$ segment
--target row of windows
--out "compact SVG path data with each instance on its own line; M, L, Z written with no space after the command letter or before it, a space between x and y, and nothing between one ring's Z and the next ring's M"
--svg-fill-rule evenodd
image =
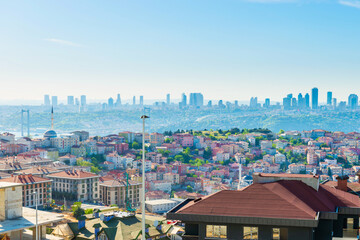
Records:
M38 184L32 184L24 186L24 189L31 189L41 187L49 187L51 186L45 183L40 183Z
M97 179L78 180L68 179L55 179L56 182L67 183L71 183L75 184L86 183L90 184L94 183L97 187L98 181Z
M206 237L209 238L215 238L226 239L227 237L227 226L219 225L207 225L206 228ZM243 227L243 234L242 239L246 239L257 240L259 239L259 236L258 227L245 227L247 226ZM273 228L272 231L272 239L275 240L280 240L280 229L278 228Z

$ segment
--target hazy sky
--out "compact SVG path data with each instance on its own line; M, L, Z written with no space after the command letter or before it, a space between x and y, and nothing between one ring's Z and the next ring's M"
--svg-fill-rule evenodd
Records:
M79 95L84 94L93 99L103 99L120 93L124 99L135 95L142 95L146 98L165 98L165 93L171 93L174 98L179 98L182 92L203 92L206 99L229 99L248 100L252 95L263 99L267 97L278 100L288 93L308 92L316 85L319 89L320 100L324 101L326 91L331 90L338 99L346 99L350 93L360 94L360 0L297 0L149 0L107 1L53 0L24 1L2 0L0 10L0 100L23 99L42 99L44 94L57 95L64 100L67 95Z

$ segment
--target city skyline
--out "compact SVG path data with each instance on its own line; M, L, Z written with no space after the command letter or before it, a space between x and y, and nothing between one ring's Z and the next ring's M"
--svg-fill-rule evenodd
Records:
M94 99L88 99L88 95L76 95L58 96L56 95L52 96L48 94L43 95L43 100L32 101L34 105L52 105L56 106L61 104L66 105L76 105L85 106L86 104L105 103L114 102L108 105L120 105L124 104L137 105L147 105L157 103L176 104L180 103L183 105L189 104L194 100L192 96L193 95L201 94L201 99L199 103L193 104L199 106L211 104L217 105L216 101L220 101L221 103L230 102L235 102L235 104L247 104L249 100L229 99L218 97L220 98L214 99L207 98L201 93L193 93L182 93L180 98L174 97L172 94L168 93L163 98L159 97L154 99L148 99L144 98L144 95L134 96L128 99L122 99L122 94L118 93L114 96L101 96L104 98ZM306 92L301 92L287 93L287 97L285 97L280 100L275 99L275 100L268 97L260 98L257 96L252 96L250 99L250 106L253 100L260 103L265 103L268 105L280 104L285 105L287 104L303 106L302 105L315 109L321 105L337 105L338 102L345 102L349 103L353 95L358 99L358 94L354 93L349 93L347 97L343 99L337 97L333 91L326 91L323 97L317 86ZM184 94L188 95L189 99L183 99ZM358 100L353 99L354 104L358 105ZM0 105L3 105L1 99L0 101ZM311 97L311 103L309 102ZM288 103L286 99L290 101Z
M59 3L43 1L39 5L23 1L19 4L9 1L4 2L0 13L0 27L6 34L0 40L0 63L3 94L0 98L2 102L16 99L41 100L44 93L61 96L84 94L90 99L97 99L101 96L114 96L120 91L125 99L131 99L133 95L143 95L145 99L153 99L170 93L174 96L183 92L202 92L207 99L220 99L219 94L224 101L235 99L246 100L254 96L280 101L287 92L307 92L313 85L324 90L319 93L319 102L326 102L325 92L330 90L340 99L347 99L349 86L357 88L360 72L358 56L360 35L354 29L360 28L359 1L232 1L224 3L203 0L198 2L188 1L130 2L84 3L69 1Z

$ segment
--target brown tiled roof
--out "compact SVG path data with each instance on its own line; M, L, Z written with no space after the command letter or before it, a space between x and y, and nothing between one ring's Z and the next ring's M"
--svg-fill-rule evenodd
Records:
M50 174L49 173L48 177L67 178L72 178L77 179L86 178L99 177L99 176L93 173L89 172L81 171L82 170L77 170L71 169L73 170L66 170L61 172Z
M257 183L252 185L239 191L224 190L208 196L195 202L193 201L179 209L176 213L184 214L229 216L248 217L271 218L294 219L305 219L312 220L316 218L318 212L335 212L337 207L349 207L360 208L360 202L359 198L353 195L336 189L331 187L320 185L318 191L300 181L294 180L283 180L275 182L261 184Z
M127 185L126 180L108 180L110 181L105 181L100 183L100 185L110 187L123 187ZM141 184L134 181L130 180L129 180L129 185L138 185Z
M8 178L0 179L0 182L9 182L14 183L31 184L43 182L47 182L52 181L49 179L36 176L34 176L31 174L27 174L25 175L20 175L12 176Z
M354 193L360 192L360 183L356 182L349 182L347 183L348 189L347 193L348 192L356 192ZM330 187L333 187L337 189L337 181L327 181L322 184Z

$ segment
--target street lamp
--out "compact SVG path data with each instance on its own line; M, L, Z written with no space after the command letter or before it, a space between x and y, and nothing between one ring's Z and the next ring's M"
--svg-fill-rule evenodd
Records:
M36 191L31 194L34 195L35 195L35 199L36 213L36 240L39 240L38 227L38 194Z
M150 117L144 115L140 117L143 121L142 141L142 208L141 206L142 212L142 240L143 240L147 239L145 237L145 119Z

